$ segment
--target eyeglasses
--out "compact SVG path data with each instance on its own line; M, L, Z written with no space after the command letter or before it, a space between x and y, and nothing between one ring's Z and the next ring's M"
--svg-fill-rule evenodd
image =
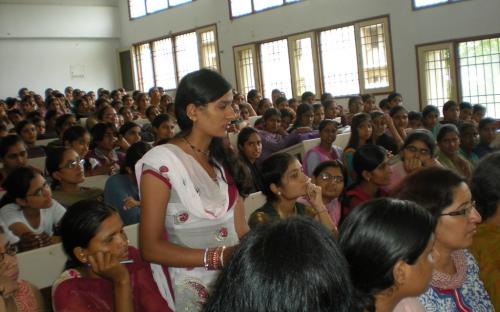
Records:
M344 179L343 176L334 176L329 174L329 173L324 172L320 174L319 177L322 181L328 182L343 183Z
M476 207L476 205L475 201L471 201L470 203L467 203L460 206L460 207L464 207L462 206L466 205L468 206L459 210L454 211L447 213L443 213L438 216L465 216L467 217L471 215L472 209Z
M405 147L405 151L406 150L412 153L418 153L423 156L427 156L430 155L430 150L428 149L418 149L417 147L413 146L410 145L410 146Z
M50 188L47 182L45 181L41 187L36 190L33 194L28 194L25 196L30 197L38 197L43 196L45 190L46 193Z
M85 163L85 159L77 159L75 160L70 162L61 167L60 169L65 169L63 168L70 169L74 169L79 167L83 167L84 163Z
M18 251L17 245L12 245L9 243L5 248L5 252L0 253L0 262L1 262L5 259L5 255L14 256L15 256Z

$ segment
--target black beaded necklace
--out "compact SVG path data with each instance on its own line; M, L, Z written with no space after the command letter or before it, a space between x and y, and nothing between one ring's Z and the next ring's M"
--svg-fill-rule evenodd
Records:
M208 157L210 156L210 154L209 150L205 151L200 150L200 149L195 146L185 137L181 138L188 144L193 151L200 153Z

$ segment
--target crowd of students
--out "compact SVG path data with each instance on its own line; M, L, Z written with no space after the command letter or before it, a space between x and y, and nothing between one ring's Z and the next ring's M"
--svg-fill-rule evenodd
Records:
M258 90L250 90L245 98L215 72L202 70L187 75L180 84L174 101L161 87L152 87L148 93L98 89L97 94L67 87L63 93L47 88L45 98L23 87L17 96L0 101L0 132L1 186L5 192L0 202L0 264L0 308L23 311L44 310L44 304L36 287L19 279L14 253L61 242L70 261L52 289L52 305L55 311L202 311L492 311L500 308L499 262L497 250L500 245L500 185L497 180L500 158L493 145L499 121L486 116L485 106L449 101L443 104L443 119L437 107L428 105L420 112L406 111L401 94L393 93L376 105L372 95L352 96L345 110L328 92L321 95L318 104L313 93L305 92L298 101L274 89L271 99L263 98ZM264 205L253 212L247 223L242 212L244 197L259 190L267 197ZM299 159L279 151L299 142L319 137L319 144ZM129 246L122 226L141 222L141 251ZM104 189L82 187L86 176L108 175ZM28 158L46 157L45 173L29 165ZM345 149L335 145L338 131L351 133ZM236 146L231 146L226 135L229 131L238 136ZM45 139L53 139L46 147L36 144Z

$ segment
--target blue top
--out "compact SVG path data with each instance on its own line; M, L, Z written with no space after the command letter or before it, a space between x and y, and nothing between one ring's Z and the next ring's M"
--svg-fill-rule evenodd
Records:
M125 210L124 207L124 200L128 197L132 197L136 200L139 200L139 193L138 186L131 180L127 174L118 174L109 177L106 182L104 190L104 202L111 205L117 209L125 226L127 225L139 223L140 211L140 207L138 206Z

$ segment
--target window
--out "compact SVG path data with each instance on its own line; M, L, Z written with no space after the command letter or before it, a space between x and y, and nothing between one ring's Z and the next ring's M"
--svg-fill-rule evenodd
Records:
M356 50L355 35L354 25L345 27L328 30L320 33L320 49L322 61L322 65L324 88L334 96L339 96L351 94L358 94L360 91L359 87L358 66L358 62Z
M298 2L302 0L229 0L231 11L231 16L232 18L250 14L260 12L260 11L276 7L282 6L289 3Z
M152 43L153 49L153 62L155 65L155 78L156 84L163 87L167 89L176 89L176 74L174 61L172 38L166 38L164 39L155 41Z
M240 85L239 91L246 95L252 89L256 89L258 85L257 81L258 77L257 74L256 50L254 45L249 45L235 48L235 54L237 74L237 83L239 87Z
M242 91L254 88L262 90L267 98L272 89L277 88L284 92L288 96L299 97L304 91L310 91L316 94L323 92L329 92L336 96L347 96L363 93L388 93L394 91L392 74L388 18L384 17L360 22L345 26L301 34L270 42L253 44L235 48L235 59L238 88ZM257 68L253 66L256 62L255 54L260 56ZM254 49L257 53L251 53Z
M465 101L475 104L480 104L487 107L487 115L500 119L500 37L479 40L459 41L436 45L429 45L418 47L419 69L421 92L420 97L423 106L431 104L440 107L448 100Z
M141 44L134 46L135 65L137 70L136 81L136 88L142 90L147 90L153 86L159 86L169 89L175 89L178 83L183 76L190 72L203 68L210 68L217 71L219 67L218 60L218 49L216 37L216 28L211 26L194 31Z
M316 94L319 89L319 79L315 72L315 65L318 62L314 47L316 46L316 42L314 32L302 35L290 37L289 40L292 63L291 61L292 83L297 94L301 94L306 91L310 91Z
M192 0L128 0L130 18L133 19L137 18L153 13L170 8L175 6L194 1Z
M433 6L441 4L456 2L462 0L413 0L414 9L415 8L423 8L431 6Z
M262 44L260 48L260 53L262 73L262 77L263 93L264 97L271 98L271 93L273 89L278 89L287 94L291 94L291 88L290 65L289 61L287 39Z
M155 85L153 80L154 72L152 60L151 55L151 51L150 44L143 44L135 48L135 53L137 66L138 80L142 90L148 90Z
M215 30L210 28L206 30L199 30L200 36L201 61L202 67L212 69L217 71L219 67L218 60L218 51Z
M198 70L200 67L198 57L198 44L196 34L195 32L185 34L175 37L176 47L175 45L175 50L177 61L177 67L178 81L186 74L190 72Z

